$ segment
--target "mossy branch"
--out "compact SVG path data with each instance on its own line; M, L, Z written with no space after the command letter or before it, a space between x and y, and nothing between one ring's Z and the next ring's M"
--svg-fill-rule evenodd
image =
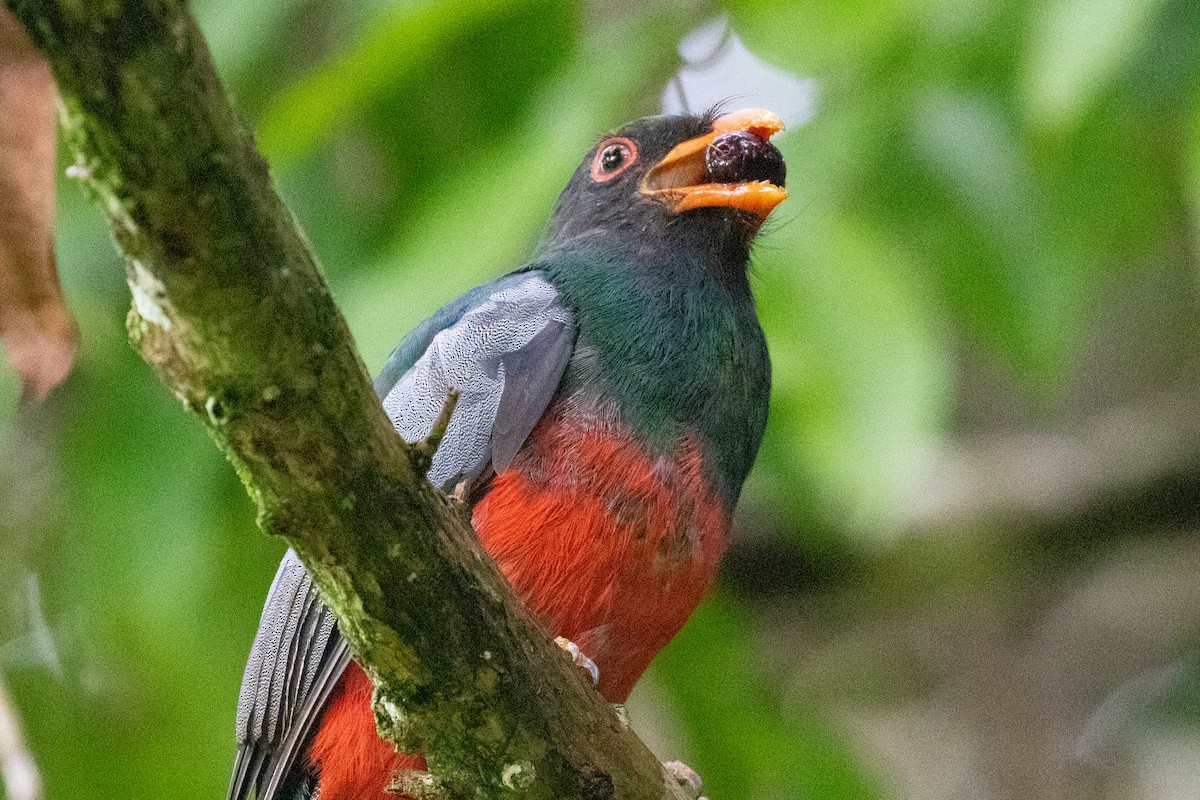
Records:
M63 97L62 131L76 161L72 169L103 207L124 257L134 304L127 323L135 346L177 397L205 423L234 465L257 506L262 529L287 539L312 573L343 632L376 685L377 717L382 734L405 750L425 753L440 793L449 797L654 798L682 796L677 786L514 596L457 507L426 484L419 454L400 440L384 415L344 324L301 233L274 191L250 132L228 104L200 32L180 0L4 0L48 56Z

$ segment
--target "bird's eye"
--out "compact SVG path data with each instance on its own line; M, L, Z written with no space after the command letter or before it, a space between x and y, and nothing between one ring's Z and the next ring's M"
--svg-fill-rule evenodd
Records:
M626 150L621 145L610 145L601 152L600 165L603 172L610 172L614 171L624 163Z
M635 162L637 157L637 147L631 140L624 138L615 138L606 141L599 147L591 168L591 176L594 182L602 182L610 180L622 172Z

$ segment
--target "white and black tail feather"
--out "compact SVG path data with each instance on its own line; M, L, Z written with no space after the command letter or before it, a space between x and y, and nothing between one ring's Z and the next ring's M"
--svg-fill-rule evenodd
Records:
M324 704L350 660L349 650L338 632L331 612L322 604L312 580L293 551L289 550L281 563L265 604L259 631L246 666L239 701L236 728L239 747L229 791L230 800L289 798L288 783L300 783L305 776L292 770Z

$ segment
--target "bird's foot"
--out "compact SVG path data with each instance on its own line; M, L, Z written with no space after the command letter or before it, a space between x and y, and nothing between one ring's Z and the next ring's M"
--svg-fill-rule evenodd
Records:
M708 800L700 795L702 783L701 779L697 773L687 765L679 761L663 762L663 767L668 776L676 782L686 795L694 800Z
M588 672L592 680L593 685L598 684L599 678L599 670L596 664L582 652L578 645L562 636L555 637L556 644L570 655L574 664L582 668Z

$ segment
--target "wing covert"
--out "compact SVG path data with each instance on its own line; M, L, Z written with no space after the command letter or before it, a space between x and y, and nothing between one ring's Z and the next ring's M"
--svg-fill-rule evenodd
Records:
M536 271L512 276L464 312L459 319L433 336L422 354L383 397L384 408L401 436L411 443L425 438L441 411L450 388L460 391L459 401L428 475L430 482L448 491L463 481L477 483L494 462L506 465L524 442L556 391L574 345L575 323L573 312L560 304L557 290Z

